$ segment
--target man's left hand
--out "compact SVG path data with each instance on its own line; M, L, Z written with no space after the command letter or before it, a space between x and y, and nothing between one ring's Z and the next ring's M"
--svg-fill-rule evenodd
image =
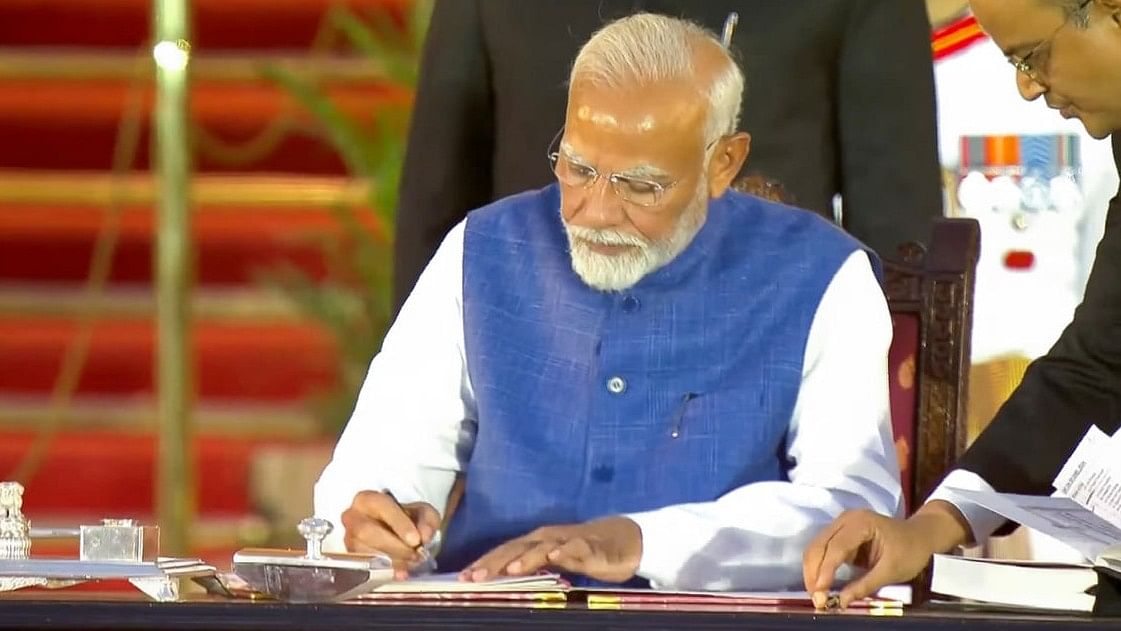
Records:
M502 544L483 556L465 569L460 576L465 580L482 581L501 576L519 576L533 574L547 567L587 576L594 579L610 582L624 582L635 576L642 553L642 531L635 522L625 517L609 517L575 525L549 526L540 528L526 535Z

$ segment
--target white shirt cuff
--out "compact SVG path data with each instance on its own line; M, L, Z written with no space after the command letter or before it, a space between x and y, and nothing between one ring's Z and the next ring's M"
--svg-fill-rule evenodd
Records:
M632 514L622 515L638 524L642 535L642 554L636 574L650 581L652 587L673 585L680 570L686 563L693 552L687 545L682 545L681 524L675 524L671 514L663 509Z
M926 501L941 500L950 503L961 512L971 527L976 545L984 543L996 529L1006 522L1006 518L980 505L962 498L953 492L954 488L973 491L996 492L985 480L975 473L961 469L957 469L948 474Z

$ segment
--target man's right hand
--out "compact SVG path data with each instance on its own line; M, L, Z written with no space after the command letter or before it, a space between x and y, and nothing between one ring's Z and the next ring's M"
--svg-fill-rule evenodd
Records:
M924 506L908 520L893 519L867 510L845 512L818 535L805 551L803 562L804 583L817 608L824 608L837 570L845 563L864 568L867 572L844 587L839 594L841 608L847 607L852 602L869 596L885 585L909 581L923 571L934 553L946 552L970 540L972 534L963 516L949 502L933 501Z
M428 543L432 540L440 526L440 515L432 505L422 502L399 504L390 494L374 491L362 491L355 496L350 507L343 512L341 520L345 530L344 542L348 551L362 553L382 553L391 558L400 578L413 566L423 560L417 553L417 548Z

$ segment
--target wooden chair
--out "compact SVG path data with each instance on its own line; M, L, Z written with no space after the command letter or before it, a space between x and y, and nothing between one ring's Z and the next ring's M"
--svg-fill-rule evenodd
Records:
M943 478L966 448L968 435L967 401L975 271L979 252L980 229L976 220L943 218L934 221L929 247L913 243L900 247L898 261L885 261L884 287L893 323L894 335L889 354L889 368L892 422L908 515L915 510ZM915 603L925 601L929 584L929 570L913 582Z
M929 248L912 242L899 249L899 261L885 261L884 287L892 317L894 336L889 355L893 429L901 459L904 489L909 513L931 492L965 449L968 431L966 396L968 385L974 278L979 249L979 226L974 219L935 219Z
M895 332L889 355L892 422L908 515L930 493L965 449L968 436L967 400L974 279L979 250L980 229L975 219L935 219L929 248L915 242L900 246L897 260L886 260L884 285ZM785 204L793 201L780 184L761 175L743 176L733 183L734 189Z

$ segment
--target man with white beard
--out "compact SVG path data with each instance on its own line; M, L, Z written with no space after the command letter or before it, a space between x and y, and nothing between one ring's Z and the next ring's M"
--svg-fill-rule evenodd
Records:
M744 78L716 36L685 20L640 13L607 25L586 43L573 64L565 125L546 152L558 183L496 202L473 212L448 235L411 294L372 364L350 422L315 489L316 514L340 526L326 546L390 555L403 576L413 568L445 522L437 566L472 582L554 568L581 584L621 584L704 589L780 589L801 583L801 550L816 531L845 509L864 508L891 515L900 509L901 492L888 415L887 353L892 326L876 272L880 263L864 246L817 215L728 190L749 152L750 136L736 129ZM458 502L448 502L458 478L463 482Z

